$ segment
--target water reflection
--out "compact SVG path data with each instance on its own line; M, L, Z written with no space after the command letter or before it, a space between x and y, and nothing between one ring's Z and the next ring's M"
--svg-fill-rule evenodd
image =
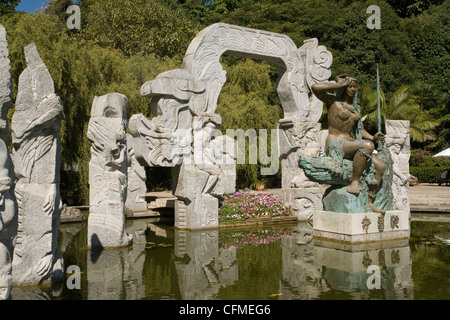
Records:
M175 230L175 266L182 300L208 300L217 298L220 287L229 285L238 279L238 270L236 260L236 247L224 248L219 248L219 230L198 231L194 232L188 231Z
M60 227L60 250L64 253L66 269L69 265L77 265L81 270L81 289L70 289L63 283L59 288L51 287L13 288L12 299L87 299L91 300L162 299L202 300L219 299L414 299L411 250L408 240L348 246L333 242L317 240L312 238L312 225L307 223L259 228L224 230L188 231L174 229L173 222L154 218L127 220L127 232L134 235L133 247L95 251L86 249L86 224L67 224ZM372 265L379 271L379 287L368 288L368 280L374 274L367 270Z
M143 285L142 277L145 258L145 249L146 241L145 232L147 225L145 221L139 220L130 220L127 226L127 230L128 234L133 234L134 244L131 248L125 249L100 250L96 249L86 251L89 256L87 260L87 281L88 285L87 296L87 300L112 300L139 299L145 296L145 289Z

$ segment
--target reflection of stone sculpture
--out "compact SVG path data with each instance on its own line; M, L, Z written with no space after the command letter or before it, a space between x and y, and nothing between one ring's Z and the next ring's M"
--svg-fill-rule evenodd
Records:
M91 144L91 160L89 166L90 198L90 211L88 223L88 247L117 247L130 245L132 237L127 234L124 228L125 216L125 205L127 182L127 159L126 136L126 113L128 101L125 96L117 93L113 93L100 97L95 97L92 107L91 118L88 128L87 136Z
M7 112L11 108L12 94L12 83L6 35L6 30L0 24L0 300L9 299L12 283L13 240L17 232L17 206L13 189L15 180L13 164L7 147L10 140Z
M409 167L410 149L409 126L409 121L391 120L386 120L386 143L392 155L393 161L393 168L394 174L393 179L392 190L394 197L394 210L403 210L409 212L410 208L408 196L409 180Z
M411 255L411 250L408 244L408 240L391 241L366 245L362 244L350 247L344 244L326 241L315 241L311 255L314 256L314 265L322 270L321 275L322 280L331 292L338 290L348 293L354 300L369 300L374 299L381 294L385 299L396 300L410 300L414 298L414 284L412 280ZM377 267L379 271L374 280L373 271L368 267Z
M86 251L86 292L88 300L138 300L148 297L146 294L146 284L143 280L146 259L145 250L146 243L145 232L147 228L147 221L140 219L130 219L126 221L126 230L131 234L133 234L136 241L132 248L128 248L119 250Z
M189 300L201 300L216 299L221 286L231 285L234 281L238 280L238 267L236 261L236 247L226 248L219 248L219 234L218 230L195 231L175 230L175 244L174 253L176 258L175 263L175 267L177 274L178 284L182 299Z
M35 45L32 44L24 48L27 67L19 77L19 85L14 114L12 120L13 159L17 180L15 191L18 203L19 225L13 262L13 272L14 282L21 284L35 284L48 280L60 280L64 275L63 258L57 250L57 234L60 221L60 212L62 208L62 201L59 193L60 175L60 144L59 133L61 121L64 117L63 108L59 98L55 93L53 80L41 59Z
M145 167L140 164L136 159L134 152L134 148L132 145L133 141L131 135L127 134L128 156L128 179L127 190L126 207L134 212L139 212L146 211L148 207L147 203L145 198L147 189L146 184L146 174Z

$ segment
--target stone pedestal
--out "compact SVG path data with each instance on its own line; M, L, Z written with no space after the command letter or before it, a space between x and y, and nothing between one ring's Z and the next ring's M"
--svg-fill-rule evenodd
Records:
M347 243L356 243L402 239L408 239L410 235L410 221L409 212L403 211L389 211L383 216L382 214L370 212L366 213L339 213L327 211L318 211L314 213L313 221L314 237L318 238L334 240Z
M193 202L187 203L182 200L175 200L175 227L179 229L186 229L191 230L206 229L217 228L219 224L218 219L218 199L208 195L202 195L201 197ZM196 207L200 207L200 210L196 210Z
M192 229L190 230L202 229L217 228L219 224L218 217L218 199L203 191L204 187L210 177L205 171L199 170L196 166L183 164L175 176L177 180L177 186L174 195L178 198L175 202L175 227L181 229Z

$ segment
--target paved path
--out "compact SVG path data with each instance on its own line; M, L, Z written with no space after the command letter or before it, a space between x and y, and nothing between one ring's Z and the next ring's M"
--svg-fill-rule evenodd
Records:
M445 186L443 185L439 186L436 184L417 184L419 185L409 187L408 195L410 200L411 212L418 212L441 213L448 213L450 216L450 186Z

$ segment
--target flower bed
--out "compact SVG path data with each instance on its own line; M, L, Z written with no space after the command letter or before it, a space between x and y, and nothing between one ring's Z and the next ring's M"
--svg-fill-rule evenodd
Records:
M272 194L265 193L251 194L236 192L235 194L229 195L218 195L219 201L219 222L234 221L240 221L258 218L292 216L293 214L291 206L286 204Z

